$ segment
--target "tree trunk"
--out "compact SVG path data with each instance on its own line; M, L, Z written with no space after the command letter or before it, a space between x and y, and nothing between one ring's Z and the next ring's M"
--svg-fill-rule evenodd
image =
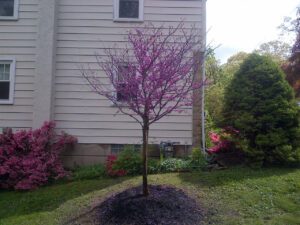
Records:
M148 145L148 141L149 127L149 123L148 121L144 121L143 132L143 150L142 155L143 165L143 169L142 173L143 177L143 194L144 196L148 196L149 194L148 186L147 173L148 175L147 166L147 161Z

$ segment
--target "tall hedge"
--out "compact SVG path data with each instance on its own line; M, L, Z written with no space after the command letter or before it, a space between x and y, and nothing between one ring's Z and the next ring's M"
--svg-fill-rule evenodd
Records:
M252 162L263 163L281 163L297 162L300 157L300 149L299 108L295 102L294 93L292 89L284 78L282 70L269 58L255 54L251 54L244 62L225 91L225 102L223 112L224 119L223 126L231 126L240 131L240 145L245 154Z

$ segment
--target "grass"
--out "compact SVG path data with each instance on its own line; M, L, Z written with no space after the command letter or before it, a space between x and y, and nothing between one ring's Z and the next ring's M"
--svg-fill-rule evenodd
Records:
M269 169L253 170L246 168L234 168L227 170L212 172L179 173L156 175L149 176L150 184L168 184L186 189L190 193L197 197L202 205L207 210L207 216L205 220L205 224L248 224L296 225L300 223L300 170L294 169L273 168ZM116 179L102 178L90 180L84 180L57 184L39 189L31 192L16 192L0 191L0 225L50 225L61 224L69 219L80 215L90 210L105 197L115 192L118 192L130 187L140 184L141 178L138 177Z

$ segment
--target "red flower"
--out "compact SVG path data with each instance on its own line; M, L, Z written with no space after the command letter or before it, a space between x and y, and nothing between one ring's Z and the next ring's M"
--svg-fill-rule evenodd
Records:
M127 175L127 171L123 169L115 169L113 168L117 160L117 156L115 155L108 155L106 161L106 169L107 175L114 177L119 177Z

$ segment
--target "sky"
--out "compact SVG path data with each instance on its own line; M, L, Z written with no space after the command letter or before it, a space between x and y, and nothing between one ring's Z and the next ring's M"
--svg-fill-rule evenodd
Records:
M300 4L300 0L207 0L207 43L215 47L221 45L216 50L216 56L223 64L232 55L240 51L250 52L259 47L263 43L277 39L280 32L278 26L282 24L286 16L294 17L296 13L296 7Z

